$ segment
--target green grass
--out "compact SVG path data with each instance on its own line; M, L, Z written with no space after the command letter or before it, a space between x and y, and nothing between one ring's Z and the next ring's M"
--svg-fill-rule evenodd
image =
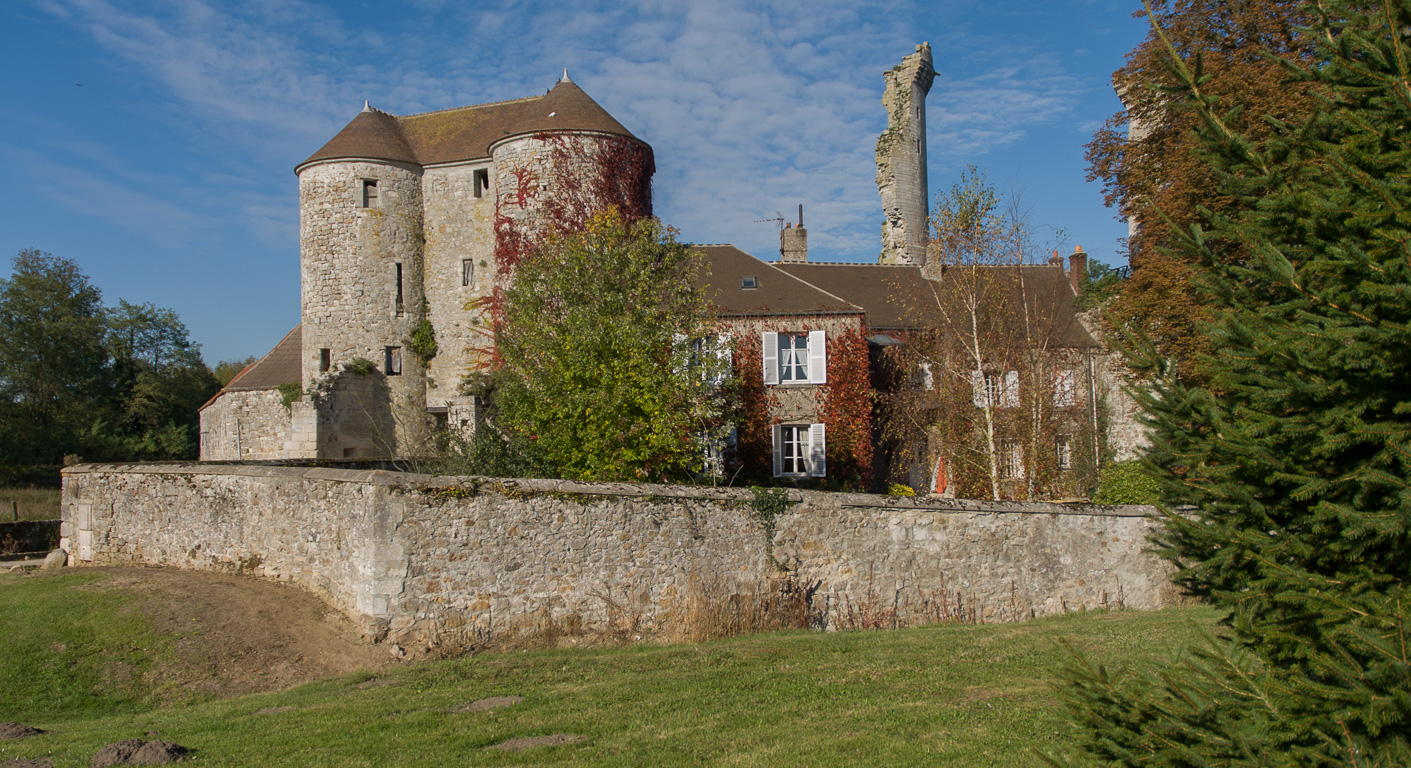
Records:
M156 634L125 593L90 588L101 576L96 573L75 572L48 578L0 577L0 636L3 640L4 660L0 667L0 720L50 719L136 711L152 698L143 677L155 661L163 658L168 639Z
M0 488L0 522L14 521L13 512L17 507L20 520L48 520L59 519L61 515L60 498L60 489L19 488Z
M50 732L20 742L0 742L0 758L52 756L57 766L86 765L100 745L125 738L163 738L195 749L197 763L210 766L675 765L788 766L869 765L1039 766L1033 749L1060 750L1067 743L1053 688L1068 654L1057 643L1064 638L1095 661L1144 669L1162 665L1216 617L1210 609L1080 614L1005 625L950 625L887 632L777 633L710 643L488 654L453 661L418 664L384 673L398 684L359 690L366 675L325 681L278 693L184 705L154 707L131 687L108 688L89 662L107 655L78 649L85 642L97 643L133 668L159 663L161 642L128 625L120 598L92 591L98 602L76 605L54 592L88 576L68 573L57 579L0 579L1 633L18 633L26 651L10 655L0 687L0 720L17 719ZM485 749L511 737L579 733L587 742L520 753ZM519 705L485 712L454 712L458 706L487 696L523 695ZM70 649L52 656L43 651L51 631ZM35 669L47 670L44 683L11 689ZM17 618L27 612L39 621L26 625ZM256 716L258 710L279 707L289 710Z

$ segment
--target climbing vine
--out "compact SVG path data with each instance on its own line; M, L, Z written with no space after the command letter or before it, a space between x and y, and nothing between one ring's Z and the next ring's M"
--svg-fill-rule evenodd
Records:
M819 419L827 424L827 477L813 482L823 487L867 491L872 489L872 402L868 350L865 332L854 329L839 333L835 329L828 334L828 384L807 388ZM779 387L764 385L762 381L762 354L759 333L736 334L734 354L737 401L737 458L741 479L758 484L774 483L771 426L781 423ZM803 332L825 328L822 318L806 318L799 326Z
M543 148L536 160L510 168L507 190L496 196L493 221L496 279L491 294L476 307L490 320L485 332L493 336L503 327L505 290L518 263L548 239L582 231L594 213L616 207L628 223L652 215L650 185L655 168L652 153L645 145L621 136L569 136L553 133L537 133L531 138ZM493 357L482 362L485 369L499 365L498 345L492 344Z

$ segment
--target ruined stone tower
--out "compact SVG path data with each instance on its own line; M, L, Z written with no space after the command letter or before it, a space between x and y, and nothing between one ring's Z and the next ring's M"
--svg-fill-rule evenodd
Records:
M888 112L888 127L878 140L876 149L877 181L885 218L881 229L882 247L879 263L925 266L928 235L928 199L925 100L935 77L929 43L922 43L896 67L884 74L885 88L882 101Z

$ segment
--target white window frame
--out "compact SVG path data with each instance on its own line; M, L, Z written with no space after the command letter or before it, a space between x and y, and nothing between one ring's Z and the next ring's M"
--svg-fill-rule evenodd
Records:
M1063 471L1072 470L1072 441L1070 437L1065 435L1060 435L1055 438L1055 456L1057 469Z
M808 424L777 424L772 427L773 471L774 477L826 477L826 426L821 423Z
M763 381L766 386L778 385L827 384L827 336L825 331L815 330L806 332L782 332L766 331L761 334ZM788 377L783 376L787 369Z
M1023 441L1016 439L1002 439L999 446L999 479L1024 479L1026 475L1024 460Z
M1070 407L1077 404L1076 389L1076 378L1075 371L1071 369L1064 369L1059 371L1055 379L1053 394L1053 403L1055 407Z
M977 407L1015 408L1019 406L1019 383L1018 372L1010 370L1002 373L986 371L983 375L975 371L971 372L973 404Z

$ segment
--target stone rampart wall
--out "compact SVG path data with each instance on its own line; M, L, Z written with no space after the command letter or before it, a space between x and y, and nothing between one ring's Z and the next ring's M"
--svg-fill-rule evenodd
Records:
M1143 551L1152 524L1146 509L903 499L851 494L789 492L796 503L774 521L772 537L754 512L751 493L740 489L472 478L440 478L391 472L233 465L82 465L64 470L62 544L76 564L141 564L240 571L299 584L364 624L368 633L417 653L449 638L494 636L547 624L590 631L630 627L645 632L670 630L707 592L719 597L754 594L787 581L813 590L813 605L836 627L867 613L894 611L901 624L959 615L989 622L1104 606L1159 608L1175 600L1166 565Z

